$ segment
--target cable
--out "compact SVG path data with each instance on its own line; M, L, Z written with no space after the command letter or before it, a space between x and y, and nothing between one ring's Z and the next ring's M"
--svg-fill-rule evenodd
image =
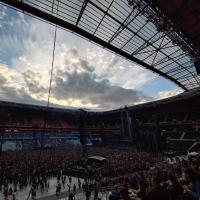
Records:
M4 136L4 132L2 130L1 134L1 138L0 136L1 141L0 146L0 162L1 164L2 152L3 148Z
M36 175L41 161L43 146L44 136L46 132L47 124L47 115L49 108L50 99L52 86L53 74L54 67L55 51L57 35L57 26L56 24L54 32L53 49L52 55L51 70L50 75L49 86L47 102L46 109L44 115L44 124L42 134L40 148L39 154L38 158L37 163L34 174L33 173L32 181L32 183ZM29 200L30 194L31 196L32 187L31 187L28 195L27 200ZM58 12L59 0L58 0L57 13L58 15ZM53 6L54 2L53 1L52 8L52 14L53 12Z

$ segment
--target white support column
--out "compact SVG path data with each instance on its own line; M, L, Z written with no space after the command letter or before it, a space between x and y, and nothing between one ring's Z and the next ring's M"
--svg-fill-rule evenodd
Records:
M189 152L190 150L198 144L200 143L198 142L194 142L189 148L187 151Z
M128 134L130 138L131 136L131 117L129 115L128 110L126 110L127 123L128 127Z
M186 133L184 132L183 132L180 138L180 139L184 139L182 138L184 137Z
M121 109L121 121L122 133L123 137L124 135L124 126L123 113L123 109Z

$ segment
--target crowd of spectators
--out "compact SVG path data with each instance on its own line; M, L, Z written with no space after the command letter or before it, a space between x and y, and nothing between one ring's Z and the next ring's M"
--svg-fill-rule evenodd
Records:
M105 183L108 185L113 186L108 200L126 199L125 200L131 199L160 200L200 200L200 156L196 156L183 159L176 158L176 162L172 163L160 162L151 167L147 170L136 171L134 174L117 178L111 183Z
M49 178L56 177L60 176L61 170L67 167L80 160L81 153L81 149L77 148L76 150L72 148L68 148L63 150L58 150L46 149L41 151L39 150L32 150L10 151L2 152L0 163L0 190L3 191L5 197L9 194L9 190L15 191L25 189L28 185L32 185L36 189L40 189L42 192L44 189L48 189L49 185ZM12 185L13 187L9 189L9 185Z
M98 155L106 158L108 162L106 162L104 167L103 170L103 176L106 177L117 177L125 174L129 174L134 172L136 171L145 170L149 168L150 166L156 162L160 161L162 158L160 154L154 153L149 153L143 152L137 153L129 151L120 150L116 149L111 149L92 147L94 148L88 148L87 152L90 156L94 155Z
M154 153L148 153L142 152L138 153L113 149L90 147L85 151L80 147L75 147L71 146L61 150L46 149L41 151L35 150L7 151L2 153L0 163L0 189L4 194L5 198L18 190L25 188L29 185L33 187L32 196L34 196L37 190L48 190L49 184L49 179L53 177L57 177L58 183L56 190L59 195L59 188L66 178L63 173L66 169L81 166L83 167L83 152L87 154L87 156L96 155L105 157L107 161L99 170L90 169L91 172L89 177L85 175L85 182L80 188L86 187L88 184L95 185L93 188L98 199L98 192L97 188L101 188L112 187L109 197L110 200L117 200L122 199L126 200L133 199L139 199L154 200L158 199L165 200L178 200L191 199L198 200L200 197L200 156L191 157L179 159L178 157L174 163L162 162L162 155ZM91 192L87 190L86 193L88 194Z

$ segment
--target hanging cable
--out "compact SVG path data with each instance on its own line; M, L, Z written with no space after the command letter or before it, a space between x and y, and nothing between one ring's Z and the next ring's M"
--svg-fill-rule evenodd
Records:
M46 132L47 124L48 111L49 109L50 100L52 85L53 75L54 65L55 55L55 51L57 35L57 25L55 25L54 36L53 45L52 58L51 67L50 76L49 85L48 96L47 100L46 109L44 113L44 121L42 134L40 148L39 155L37 161L37 163L35 169L33 173L32 182L33 184L33 180L34 180L41 162L43 146L44 136ZM27 200L29 200L32 191L33 185L30 189L29 194L28 192ZM59 0L58 0L57 11L57 16L58 14ZM53 8L54 2L53 0L52 7L52 15L53 13Z

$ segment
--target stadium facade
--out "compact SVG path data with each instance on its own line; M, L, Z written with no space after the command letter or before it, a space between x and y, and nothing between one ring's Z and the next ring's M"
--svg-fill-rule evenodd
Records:
M77 145L83 144L88 145L109 146L113 146L133 148L139 151L165 151L170 149L184 153L187 151L199 151L200 139L199 135L200 129L200 91L196 89L166 99L138 105L105 112L96 112L80 110L75 110L55 108L50 108L46 109L46 107L6 102L1 101L0 106L1 119L0 122L1 138L2 148L6 148L5 141L8 148L40 148L42 144L44 147L63 147L70 142ZM45 136L42 138L43 132ZM15 141L13 147L13 141Z

